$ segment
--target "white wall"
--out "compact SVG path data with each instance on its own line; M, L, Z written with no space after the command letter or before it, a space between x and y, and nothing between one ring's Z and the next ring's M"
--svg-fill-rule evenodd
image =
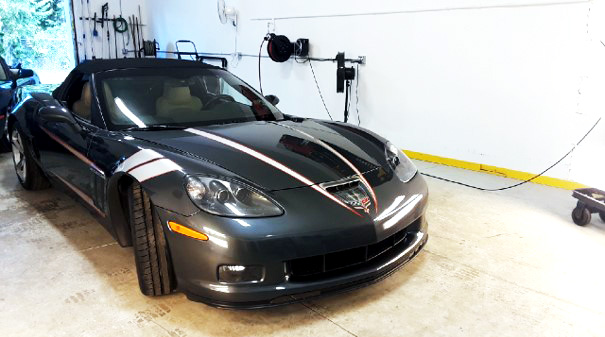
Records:
M367 64L360 67L359 106L361 125L382 134L404 149L535 173L541 171L566 153L605 109L603 96L605 49L600 43L604 36L605 11L601 0L553 5L543 0L480 0L334 1L225 0L239 11L239 26L221 25L217 17L215 0L181 0L177 1L147 0L149 12L154 13L150 29L151 36L159 40L162 48L172 48L175 39L192 39L203 52L257 54L268 22L253 19L282 17L401 11L408 11L400 14L289 19L275 20L275 32L295 39L303 36L311 40L311 55L315 57L334 57L338 51L344 51L348 57L367 56ZM262 59L263 92L279 95L281 111L303 116L327 118L315 86L308 64L298 64L293 61L280 64ZM603 151L605 140L605 120L576 153L550 172L549 176L605 187ZM335 64L314 62L314 68L329 109L334 117L342 119L344 95L335 93ZM258 88L257 59L250 57L231 60L229 69L252 85ZM357 122L353 98L352 121Z
M141 7L141 13L143 24L148 26L141 27L143 30L143 38L148 39L148 35L147 31L150 17L147 14L146 0L72 0L74 5L75 23L80 61L84 61L85 55L88 60L92 59L94 47L94 55L98 58L115 58L115 50L113 22L106 22L103 29L98 22L96 26L98 36L93 36L93 31L94 27L91 20L80 20L81 17L93 17L96 11L99 20L101 17L101 8L103 4L108 3L108 17L113 20L114 14L117 18L121 15L128 21L128 16L135 15L139 19L139 4ZM117 33L117 40L118 58L123 58L122 50L125 46L127 50L134 50L133 43L126 44L129 40L132 41L132 37L130 37L130 25L129 30L123 34ZM108 29L107 24L109 24L109 44L107 40L107 33ZM127 56L132 58L134 54L131 51Z

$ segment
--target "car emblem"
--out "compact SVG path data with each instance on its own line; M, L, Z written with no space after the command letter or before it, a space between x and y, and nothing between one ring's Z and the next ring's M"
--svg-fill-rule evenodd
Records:
M339 196L343 201L354 209L363 211L368 214L369 214L372 203L370 198L367 193L366 190L361 187L359 184L358 186L340 191L334 193Z
M358 206L354 206L355 209L363 210L364 212L369 214L369 208L371 204L370 198L369 197L365 197L360 200L360 205Z

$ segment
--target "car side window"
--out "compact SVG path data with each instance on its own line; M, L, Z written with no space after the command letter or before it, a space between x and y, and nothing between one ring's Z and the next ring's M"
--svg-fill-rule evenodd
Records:
M67 105L73 114L89 122L91 121L92 109L92 91L90 83L89 78L83 78L79 81L76 81L69 89L66 99Z
M3 67L0 64L0 81L7 81L8 79L8 77Z

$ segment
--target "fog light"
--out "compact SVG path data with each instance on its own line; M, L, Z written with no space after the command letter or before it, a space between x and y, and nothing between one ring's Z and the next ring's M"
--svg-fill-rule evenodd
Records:
M263 280L264 276L264 266L253 266L231 265L221 265L218 269L218 278L220 282L233 283L255 282L259 282Z

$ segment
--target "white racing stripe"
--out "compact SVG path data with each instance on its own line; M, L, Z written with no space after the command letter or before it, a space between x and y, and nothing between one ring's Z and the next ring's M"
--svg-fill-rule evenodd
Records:
M128 158L118 166L117 171L127 172L133 168L140 165L145 163L159 158L163 158L162 155L153 150L147 149L142 149L134 154Z
M137 181L142 182L170 172L181 170L183 169L171 160L168 159L154 150L146 149L142 149L131 156L121 163L116 170L116 172L126 172L133 176Z
M182 168L171 160L164 158L158 159L130 170L129 173L136 179L140 182L143 182L152 178L171 172L181 170Z
M334 196L317 185L317 184L293 170L269 157L246 146L233 141L214 134L199 130L190 128L185 130L185 131L210 139L243 152L253 157L266 163L300 181L338 204L344 208L361 217L359 213Z
M279 125L300 133L304 135L331 152L352 169L359 178L362 183L369 191L374 202L375 210L377 214L378 211L377 199L373 189L369 183L365 178L361 172L347 159L344 156L329 145L321 140L301 130L282 124L277 124Z

